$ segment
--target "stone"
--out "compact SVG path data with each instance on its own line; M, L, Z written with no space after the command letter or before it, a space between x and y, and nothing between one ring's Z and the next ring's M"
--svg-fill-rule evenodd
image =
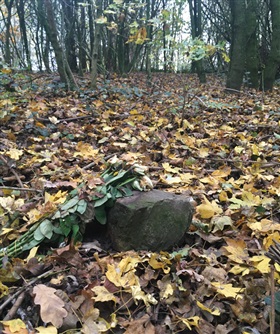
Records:
M108 232L114 249L118 251L135 250L142 250L155 251L168 250L180 244L191 223L193 214L193 208L187 196L174 194L158 190L152 190L148 192L134 192L132 196L118 199L112 208L109 210L107 222L108 226Z

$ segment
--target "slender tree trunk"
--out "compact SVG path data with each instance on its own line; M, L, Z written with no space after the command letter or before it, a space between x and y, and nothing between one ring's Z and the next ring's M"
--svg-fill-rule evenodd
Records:
M6 0L4 1L7 9L7 18L5 24L6 31L5 36L5 50L4 59L6 63L6 64L11 65L11 52L10 41L11 35L10 31L11 25L11 20L12 8L14 0Z
M245 13L245 0L230 0L231 11L232 19L232 35L230 53L230 66L227 81L226 87L230 89L236 90L240 90L243 80L244 73L245 59L245 48L246 36Z
M259 88L259 77L258 73L259 67L258 46L257 33L257 24L258 26L257 17L257 2L258 1L254 0L247 1L246 14L246 29L247 33L246 40L246 61L245 70L247 74L247 86L254 88Z
M81 11L80 15L79 30L79 39L78 43L79 47L79 71L82 76L83 73L86 69L86 50L87 46L86 39L86 24L85 11L85 7L83 6L81 6L80 11Z
M28 44L28 40L27 36L25 20L25 12L24 1L22 0L17 0L16 3L17 7L17 11L19 19L20 29L24 47L28 70L32 71L32 65L31 61L30 52Z
M280 0L270 0L271 9L272 31L272 38L270 52L264 70L264 90L272 90L276 75L278 69L280 65Z
M124 42L125 44L124 37L124 22L121 22L119 29L119 33L117 37L117 47L118 65L118 69L120 74L122 75L124 72Z
M147 38L149 39L147 44L146 47L146 63L147 79L147 83L150 87L152 78L151 65L151 49L152 31L152 26L150 25L148 25L147 30ZM151 1L149 0L147 0L146 5L146 21L148 22L151 17Z
M52 5L51 0L38 0L38 10L41 20L46 32L47 36L49 40L52 45L55 55L57 66L58 71L61 81L65 84L67 89L73 90L77 89L77 86L75 80L68 63L63 51L62 47L59 43L58 38L56 25Z
M189 6L191 21L191 27L192 37L193 39L198 38L202 38L202 17L201 0L189 0ZM199 60L192 63L192 66L199 78L200 83L205 83L206 81L206 77L205 72L203 66L203 59Z
M91 67L91 87L92 89L96 89L97 84L98 66L98 56L101 38L100 34L101 30L101 26L99 23L95 23L95 32L94 39L92 56ZM96 3L96 17L99 18L102 14L102 7L101 9L102 4L102 0L97 0Z
M88 0L88 10L89 28L89 43L90 55L94 54L93 53L94 37L94 25L93 8L93 4L91 0ZM91 58L90 61L91 63ZM91 69L91 64L90 67Z
M63 16L65 28L65 51L67 60L70 68L73 72L77 72L78 70L76 52L75 29L76 24L75 5L75 1L71 0L60 0L61 2L63 12Z

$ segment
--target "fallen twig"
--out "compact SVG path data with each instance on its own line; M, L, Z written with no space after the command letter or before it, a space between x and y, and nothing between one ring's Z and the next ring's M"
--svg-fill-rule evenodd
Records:
M38 189L30 188L24 188L14 187L4 186L0 186L0 189L13 190L20 191L24 191L37 192L42 193L43 191Z
M57 274L57 272L52 272L54 271L50 270L38 276L29 282L25 285L19 288L16 292L3 302L0 306L0 314L6 306L10 304L13 300L13 299L17 298L20 294L39 280L43 278L45 278L54 274Z
M13 319L18 309L24 300L26 293L24 290L18 297L11 309L8 312L4 318L5 321Z

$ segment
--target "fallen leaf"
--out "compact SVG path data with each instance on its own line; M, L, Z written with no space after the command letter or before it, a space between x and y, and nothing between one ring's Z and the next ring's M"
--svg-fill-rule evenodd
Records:
M55 295L56 289L47 286L42 284L38 284L33 288L33 292L35 295L34 302L36 305L40 305L40 314L43 321L47 323L51 323L57 328L61 327L63 323L63 318L65 318L68 314L64 307L65 305L64 301Z

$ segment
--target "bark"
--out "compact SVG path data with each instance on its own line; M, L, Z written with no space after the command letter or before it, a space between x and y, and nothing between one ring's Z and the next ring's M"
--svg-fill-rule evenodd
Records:
M67 60L71 70L75 72L78 70L76 53L75 48L76 45L75 36L76 17L75 12L75 2L72 0L62 0L61 2L63 13L65 32L65 48Z
M38 10L40 17L48 38L53 48L55 55L58 72L61 80L66 86L67 89L73 90L77 89L77 84L76 86L75 80L61 46L58 40L58 36L51 0L38 0Z
M243 81L245 62L245 44L246 40L245 7L245 0L230 0L231 13L232 17L232 35L230 53L230 66L227 81L226 87L230 89L236 90L240 90Z
M259 74L258 76L259 64L258 48L257 29L258 25L257 18L257 0L250 0L247 2L246 15L246 29L247 33L246 42L246 62L245 69L247 76L247 86L254 88L259 88Z
M87 65L86 64L86 51L87 47L86 38L86 24L85 11L85 7L81 6L81 11L78 34L79 36L78 44L79 48L79 70L80 74L84 74L83 73L86 69Z
M92 56L91 67L91 87L92 89L96 89L97 85L98 65L98 56L101 38L100 36L101 30L101 24L95 23L95 32L94 39ZM102 0L97 0L96 3L96 8L97 8L96 12L96 16L97 18L101 16L102 14L102 7L101 9L102 4Z
M280 37L279 39L280 33L280 0L270 0L271 10L272 32L272 38L270 52L264 70L264 91L272 90L276 75L278 69L280 65Z
M147 83L149 87L151 84L152 79L151 64L151 43L147 43L146 50L146 63L147 79ZM151 16L151 1L149 0L147 0L146 15L147 23L150 18ZM152 39L152 27L150 24L147 28L147 38Z
M193 39L198 38L202 38L202 17L201 0L189 0L189 6L191 22L191 29L192 37ZM206 77L205 72L203 66L203 59L200 60L192 62L192 68L197 74L199 78L200 83L205 83L206 81Z
M6 64L11 65L11 50L10 43L11 35L10 31L11 25L11 19L13 2L15 1L11 0L5 0L5 4L7 9L7 17L5 21L5 26L6 30L5 35L5 50L4 59L6 63Z
M17 9L17 13L18 13L20 29L24 47L28 70L32 71L32 66L28 41L26 28L25 17L25 12L24 1L22 0L18 0L16 1Z

